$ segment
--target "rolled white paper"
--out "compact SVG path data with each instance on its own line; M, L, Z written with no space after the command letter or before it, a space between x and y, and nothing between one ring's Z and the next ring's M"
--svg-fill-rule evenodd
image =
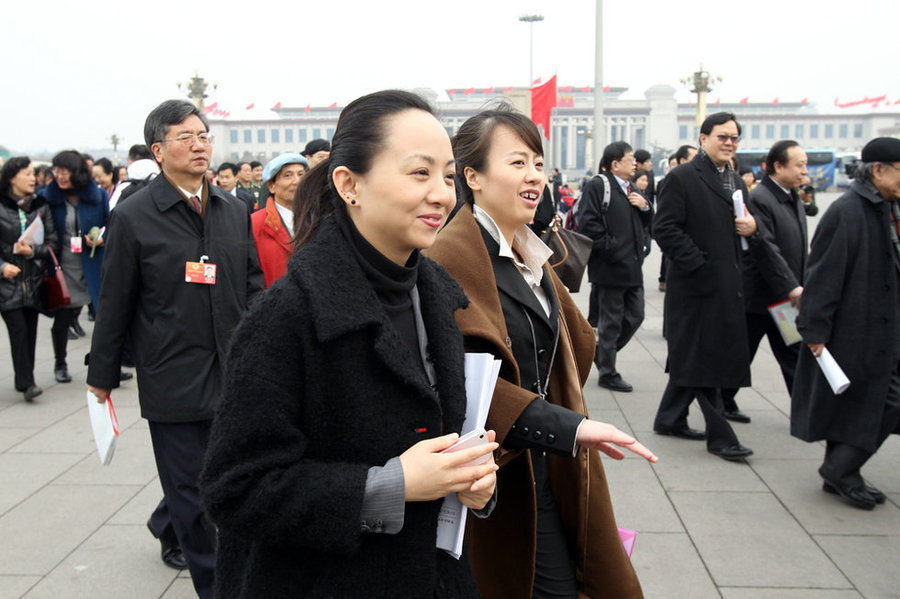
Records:
M850 385L850 380L846 375L827 348L823 347L823 349L820 356L816 357L817 362L825 377L835 394L842 394Z
M732 198L734 206L734 213L736 218L742 218L746 215L744 206L742 190L739 189L734 191ZM746 237L741 236L740 240L742 249L745 251L749 249L749 247Z

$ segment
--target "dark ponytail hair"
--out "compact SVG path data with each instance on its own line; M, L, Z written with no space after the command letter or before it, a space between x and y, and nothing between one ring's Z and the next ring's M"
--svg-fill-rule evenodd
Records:
M309 240L322 221L336 210L347 210L334 188L332 178L335 169L342 166L359 175L364 175L370 170L374 157L384 148L386 132L385 121L390 117L407 110L421 110L434 116L434 111L425 99L415 94L400 90L384 90L360 97L346 106L341 112L331 144L330 157L315 166L303 178L295 194L294 209L295 236L292 243L295 251Z

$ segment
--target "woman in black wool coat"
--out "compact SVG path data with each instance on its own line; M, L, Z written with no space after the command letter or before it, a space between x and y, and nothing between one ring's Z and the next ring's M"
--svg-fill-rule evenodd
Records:
M465 415L464 350L453 312L468 303L461 289L443 269L418 253L431 245L455 200L453 155L447 135L424 100L408 92L386 91L365 96L346 106L339 119L329 159L307 174L297 192L295 253L285 275L254 303L233 337L225 396L213 425L201 486L204 504L219 531L215 595L222 598L325 597L445 598L479 596L465 555L459 560L436 548L436 530L442 498L453 492L479 517L490 512L496 479L493 458L480 466L462 466L498 448L489 432L490 443L454 453L438 453L455 443Z

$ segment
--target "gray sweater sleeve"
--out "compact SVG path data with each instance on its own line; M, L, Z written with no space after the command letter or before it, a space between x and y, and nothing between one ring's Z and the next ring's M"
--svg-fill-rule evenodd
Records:
M402 529L404 521L405 501L405 484L402 467L399 457L393 457L383 467L373 466L368 471L364 496L360 516L362 531L369 533L377 533L396 534Z

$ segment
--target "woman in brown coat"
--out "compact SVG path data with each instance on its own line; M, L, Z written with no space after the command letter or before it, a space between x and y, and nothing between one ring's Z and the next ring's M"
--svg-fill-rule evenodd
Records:
M613 445L620 445L654 462L657 458L633 438L613 426L587 419L582 388L591 366L595 341L592 330L547 262L550 252L526 226L532 219L546 183L539 132L528 118L503 105L470 118L452 141L465 204L437 238L428 255L442 265L459 281L471 302L467 309L457 311L457 320L469 351L487 351L502 359L501 375L494 393L487 426L496 431L499 448L498 505L490 518L469 523L468 537L471 561L480 592L486 598L520 599L554 597L642 597L640 585L620 541L598 449L619 460L625 455Z

